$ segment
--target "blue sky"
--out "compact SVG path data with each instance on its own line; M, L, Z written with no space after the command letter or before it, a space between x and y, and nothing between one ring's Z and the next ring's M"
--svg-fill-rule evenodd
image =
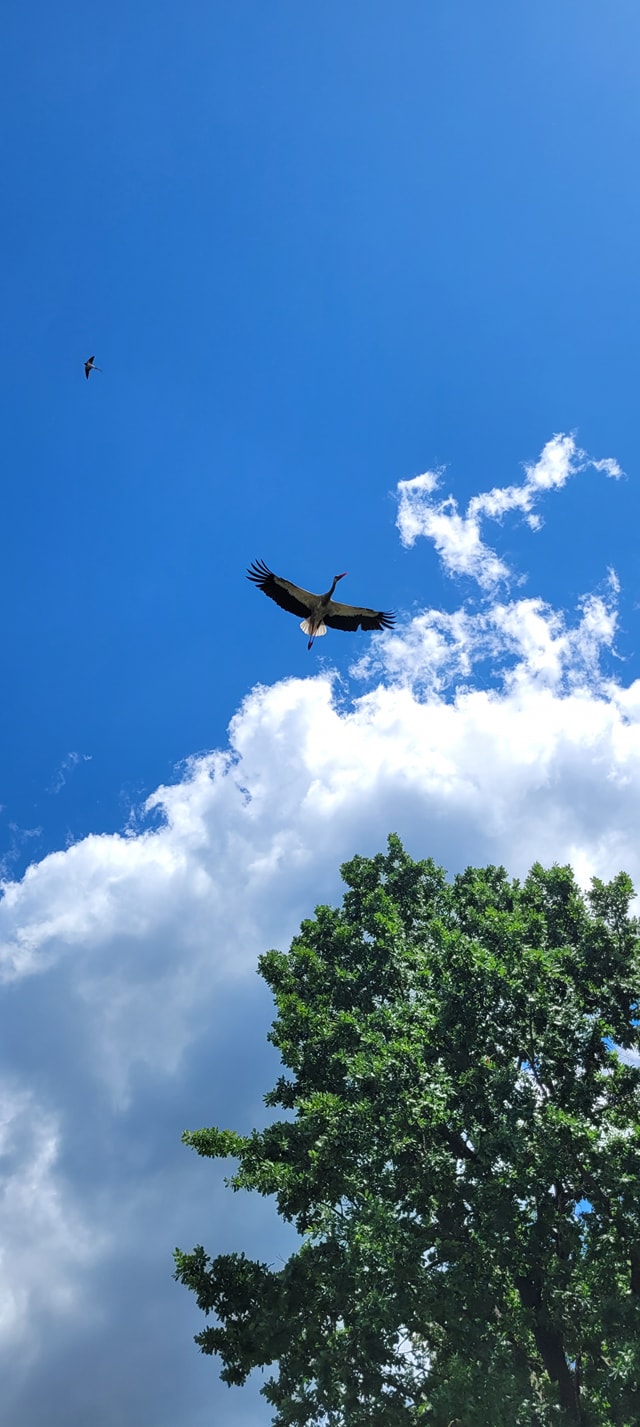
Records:
M264 1040L272 1010L253 972L258 951L286 943L319 898L339 896L338 862L357 851L378 851L391 828L453 870L466 861L573 860L581 875L636 868L635 821L640 787L637 404L640 195L634 176L640 137L637 4L558 0L526 7L507 2L262 4L36 4L6 12L0 60L3 185L0 374L4 399L0 576L4 609L0 855L7 883L0 909L0 1090L6 1114L5 1258L11 1269L0 1329L10 1375L8 1427L77 1427L148 1422L260 1427L270 1418L254 1387L229 1393L191 1343L200 1321L170 1276L173 1244L231 1244L265 1253L287 1239L267 1207L225 1197L219 1175L180 1147L180 1130L206 1122L252 1125L278 1065ZM243 577L252 558L318 591L346 567L342 598L398 611L398 633L390 640L331 634L309 654L296 622L258 594ZM527 487L536 498L505 496L501 519L490 517L488 492ZM103 371L85 382L82 362L93 351ZM417 524L410 542L400 520L410 501ZM480 542L480 562L464 564L469 534ZM492 551L505 573L483 579ZM36 1214L24 1186L41 1185Z

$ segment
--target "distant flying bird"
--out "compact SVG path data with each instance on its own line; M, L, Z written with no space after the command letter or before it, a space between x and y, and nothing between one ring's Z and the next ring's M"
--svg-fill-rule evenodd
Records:
M99 371L103 370L95 366L95 357L91 356L84 364L85 374L87 381L89 378L90 373L92 370Z
M332 597L337 584L347 572L335 575L330 589L323 595L314 594L274 574L263 561L254 561L247 572L247 577L282 608L294 614L303 616L300 627L309 636L308 649L312 648L314 638L325 635L327 627L348 631L354 631L360 628L367 630L378 630L391 628L395 621L395 614L364 607L356 607L334 601Z

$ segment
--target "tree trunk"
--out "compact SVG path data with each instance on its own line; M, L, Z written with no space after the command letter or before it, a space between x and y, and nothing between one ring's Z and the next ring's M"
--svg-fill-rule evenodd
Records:
M533 1331L535 1341L546 1371L550 1379L558 1384L559 1400L569 1422L578 1427L582 1427L583 1417L576 1378L567 1361L562 1335L558 1330L551 1328L541 1320L544 1315L543 1310L541 1286L535 1279L518 1277L515 1282L523 1306L531 1310L534 1318Z

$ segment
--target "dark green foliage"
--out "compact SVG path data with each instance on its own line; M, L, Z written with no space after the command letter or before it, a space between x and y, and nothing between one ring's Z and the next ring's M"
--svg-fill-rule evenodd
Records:
M450 883L431 861L414 863L393 836L386 856L355 858L342 869L347 890L341 911L320 906L285 954L272 951L261 958L260 971L274 993L278 1014L270 1035L288 1072L265 1100L294 1114L246 1137L213 1129L184 1134L199 1154L239 1159L230 1185L276 1196L278 1211L303 1236L299 1249L279 1271L235 1255L176 1254L176 1277L193 1289L200 1307L218 1321L196 1339L204 1352L220 1355L225 1381L241 1385L254 1366L278 1365L263 1389L280 1425L443 1427L458 1418L462 1427L638 1427L640 1413L640 1070L622 1063L610 1043L638 1049L639 930L628 910L633 888L624 873L583 898L569 868L535 866L522 886L500 868L470 869Z

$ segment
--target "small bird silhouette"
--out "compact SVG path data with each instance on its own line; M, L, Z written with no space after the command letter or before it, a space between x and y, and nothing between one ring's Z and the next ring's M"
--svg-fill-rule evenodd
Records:
M95 365L95 359L93 355L84 363L85 375L88 381L91 370L100 371L103 370Z

